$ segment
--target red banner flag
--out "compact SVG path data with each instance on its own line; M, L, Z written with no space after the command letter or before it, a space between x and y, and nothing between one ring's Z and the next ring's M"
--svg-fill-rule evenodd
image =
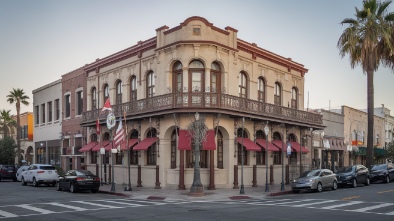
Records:
M102 111L107 110L112 111L111 105L110 102L110 98L108 97L103 107Z

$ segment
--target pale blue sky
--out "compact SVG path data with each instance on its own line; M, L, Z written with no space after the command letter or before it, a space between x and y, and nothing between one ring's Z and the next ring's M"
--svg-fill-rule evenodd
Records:
M342 59L336 46L338 39L345 28L339 24L345 18L354 17L355 7L361 7L362 0L274 0L208 0L193 1L183 0L127 0L70 0L66 1L54 0L0 0L0 109L10 110L15 115L15 105L9 105L6 101L6 95L14 88L24 89L33 103L32 90L59 79L65 74L84 65L134 45L140 40L145 40L155 36L155 29L164 25L175 27L189 17L194 16L204 17L216 26L223 29L228 25L238 30L238 37L284 57L290 57L294 61L302 64L309 70L305 77L305 108L307 108L309 92L309 108L338 108L342 105L363 109L367 107L366 77L359 68L352 70L347 57ZM393 72L386 68L381 67L375 76L375 108L383 104L394 112L393 86L394 78ZM22 112L33 110L31 105L22 107ZM394 2L390 9L394 10Z

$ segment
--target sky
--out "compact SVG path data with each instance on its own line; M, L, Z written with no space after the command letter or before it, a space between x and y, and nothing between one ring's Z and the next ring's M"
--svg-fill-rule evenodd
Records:
M15 88L23 89L30 98L30 106L21 106L21 113L33 110L33 98L32 91L61 78L61 76L86 64L94 62L98 58L102 58L134 45L139 41L155 37L155 29L165 25L171 28L177 26L186 19L192 16L201 16L223 30L228 25L238 30L238 38L256 44L260 47L304 65L308 70L305 76L305 109L310 108L337 109L344 105L359 109L367 109L367 79L360 67L351 68L348 57L341 58L336 42L346 27L339 23L345 18L354 18L355 7L361 8L363 0L275 0L201 0L197 1L177 0L70 0L66 1L54 0L0 0L0 109L11 110L11 114L16 114L15 104L8 104L6 96ZM394 86L394 72L390 69L380 66L374 77L375 107L379 107L383 104L394 113ZM388 10L394 12L394 2Z

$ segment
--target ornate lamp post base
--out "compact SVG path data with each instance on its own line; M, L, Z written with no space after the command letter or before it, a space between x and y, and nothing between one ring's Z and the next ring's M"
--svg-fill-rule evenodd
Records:
M206 195L204 193L204 187L202 186L192 186L191 188L190 186L190 191L189 195L192 196L202 196Z

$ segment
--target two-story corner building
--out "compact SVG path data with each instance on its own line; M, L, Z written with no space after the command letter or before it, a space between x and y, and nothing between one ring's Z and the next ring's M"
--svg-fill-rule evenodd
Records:
M344 132L345 142L347 145L352 147L353 151L349 155L349 165L357 164L361 164L365 165L366 161L366 155L368 128L368 117L366 112L362 110L355 109L351 107L346 106L342 106L341 112L344 116ZM374 141L374 148L373 155L374 163L380 163L385 162L384 155L384 150L382 145L385 139L384 118L376 115L374 115L374 135L373 133Z
M62 106L62 123L61 127L62 133L62 161L61 165L64 170L77 169L83 168L84 164L84 154L79 151L86 142L86 128L81 127L81 123L83 112L86 112L86 86L87 84L85 72L83 68L79 68L75 70L63 75L61 80L62 88L62 96L64 103Z
M194 121L196 112L204 118L208 131L200 152L201 180L208 189L238 187L241 180L245 180L245 186L263 185L266 181L266 166L269 167L269 183L281 183L282 169L290 163L289 170L295 177L302 170L310 168L311 160L310 145L302 140L305 136L324 128L321 114L304 111L304 77L308 70L301 64L266 50L237 37L238 30L231 27L223 29L217 27L202 17L191 17L173 28L162 26L156 30L156 36L124 50L96 61L83 67L87 74L87 111L83 113L82 127L89 127L87 136L88 144L82 149L86 152L88 169L106 178L111 176L102 172L103 165L109 172L111 141L116 129L108 130L105 123L108 111L101 111L105 101L109 98L116 118L126 116L127 145L121 145L121 152L114 154L114 175L115 183L127 183L128 171L128 164L131 164L131 178L133 184L148 186L158 188L164 187L184 189L190 186L193 180L193 169L194 159L189 134L187 130L188 125ZM104 156L100 154L100 144L107 150ZM100 134L96 130L96 119L100 121ZM290 155L286 157L288 148ZM289 180L289 172L285 179Z
M21 154L20 158L22 162L27 165L29 165L34 162L33 161L34 150L33 149L34 144L33 139L34 135L33 116L33 112L25 112L20 114L20 130L19 132L21 136L20 135L21 143L20 141L21 149ZM15 121L16 123L17 117L18 116L14 115L12 117ZM17 137L16 133L13 134L13 138L15 141ZM17 131L15 127L15 133Z
M348 158L349 154L345 143L344 136L344 115L336 112L322 109L314 110L314 112L320 113L323 117L323 125L325 126L324 130L317 130L312 134L313 146L313 159L312 164L317 168L325 168L330 169L335 172L341 167L350 165Z
M56 166L60 166L61 144L61 126L62 120L61 116L62 98L62 88L61 79L59 79L32 91L33 97L34 131L34 156L33 163L42 163L51 164Z

